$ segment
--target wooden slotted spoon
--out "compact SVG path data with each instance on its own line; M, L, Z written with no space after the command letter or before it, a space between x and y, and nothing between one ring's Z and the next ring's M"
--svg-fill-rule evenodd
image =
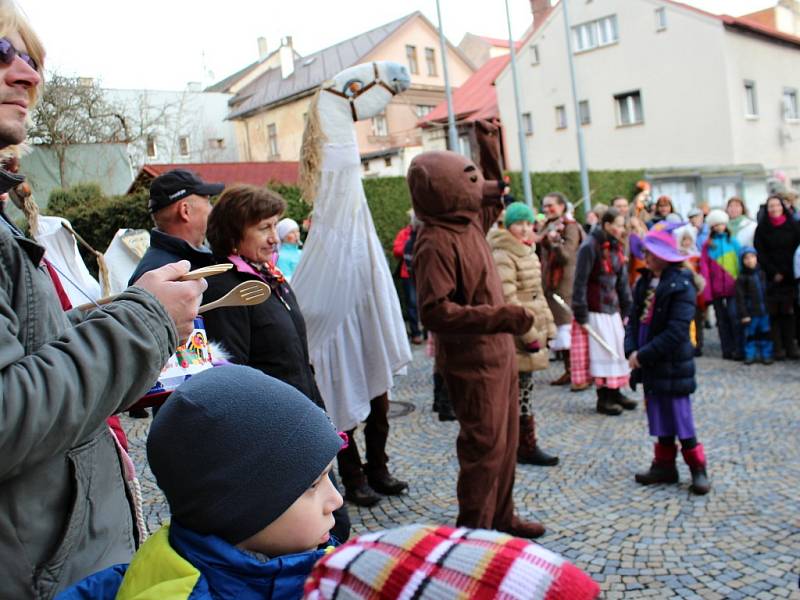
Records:
M259 281L247 281L241 283L235 287L224 296L217 300L201 306L198 310L198 315L213 309L224 307L257 305L267 300L271 294L271 289L265 282Z

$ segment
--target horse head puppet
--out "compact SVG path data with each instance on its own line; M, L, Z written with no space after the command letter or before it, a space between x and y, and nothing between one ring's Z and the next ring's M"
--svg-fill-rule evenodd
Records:
M300 180L304 198L311 202L314 198L322 162L324 144L356 144L356 133L354 123L381 114L394 96L408 89L410 85L410 77L406 67L398 63L387 61L377 61L357 65L343 70L332 79L322 84L312 100L308 110L301 151Z

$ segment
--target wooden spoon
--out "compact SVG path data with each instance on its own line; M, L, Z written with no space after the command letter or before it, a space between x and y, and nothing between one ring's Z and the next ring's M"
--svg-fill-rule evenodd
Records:
M224 307L257 305L267 300L271 294L271 289L265 282L259 281L247 281L241 283L235 287L223 297L217 300L201 306L198 310L198 315L213 309Z
M220 274L230 270L234 265L230 263L222 263L201 268L191 271L177 279L182 282L195 280ZM112 295L98 299L95 303L88 303L80 305L77 308L81 310L89 310L94 308L98 305L104 305L114 301L120 295Z

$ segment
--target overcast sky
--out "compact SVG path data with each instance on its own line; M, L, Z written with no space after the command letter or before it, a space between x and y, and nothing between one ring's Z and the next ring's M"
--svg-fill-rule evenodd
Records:
M257 58L257 38L264 35L271 50L277 47L282 36L292 35L297 52L308 54L418 10L437 23L435 0L213 0L139 0L135 2L116 2L109 0L17 0L42 38L48 53L47 66L64 74L99 78L104 86L118 88L184 89L189 80L209 84L238 70ZM441 0L445 34L456 45L467 31L493 37L508 37L504 0ZM683 0L688 4L713 12L738 15L775 5L777 0ZM514 37L519 37L531 23L530 0L508 0Z

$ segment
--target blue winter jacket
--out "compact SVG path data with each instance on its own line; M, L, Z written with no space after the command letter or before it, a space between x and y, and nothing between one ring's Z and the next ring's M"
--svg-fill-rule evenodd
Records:
M693 284L691 272L676 265L671 265L663 271L655 293L655 307L645 343L639 347L639 328L647 291L653 274L645 269L634 289L634 305L629 317L625 338L625 349L626 357L638 350L638 359L643 368L634 370L631 377L631 386L642 383L645 395L672 396L684 396L692 393L696 390L694 355L694 348L690 336L690 327L695 314L696 290Z
M303 585L316 561L326 553L323 549L283 556L264 562L257 559L213 535L201 535L174 523L163 527L146 541L137 552L129 565L119 564L89 576L58 596L55 600L136 600L142 598L158 598L162 600L288 600L301 598Z

